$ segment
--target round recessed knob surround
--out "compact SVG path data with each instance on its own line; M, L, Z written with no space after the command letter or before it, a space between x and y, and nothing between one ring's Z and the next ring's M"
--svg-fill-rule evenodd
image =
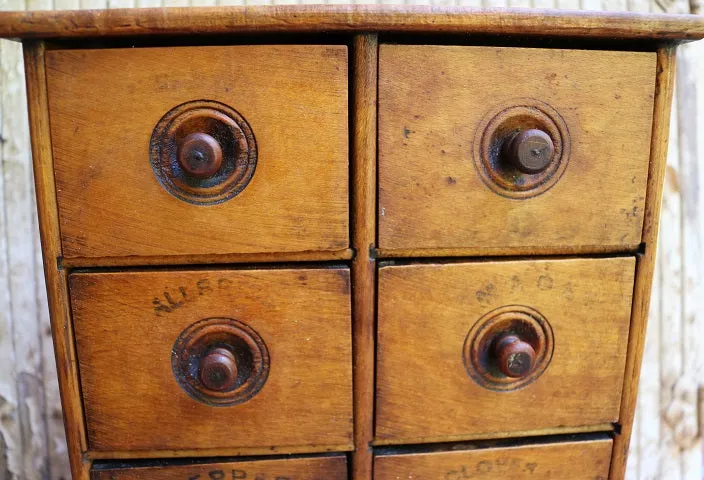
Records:
M535 365L536 353L530 343L523 341L516 335L509 334L499 337L495 342L494 350L497 358L497 364L500 371L505 375L512 378L520 378L529 374Z
M544 193L557 183L566 169L569 162L570 152L570 136L566 122L556 110L547 104L531 98L523 98L510 100L497 106L487 114L477 127L473 144L473 159L476 170L485 185L499 195L514 199L527 199Z
M267 346L257 332L245 323L231 318L215 317L200 320L186 328L176 340L171 350L171 360L174 377L182 389L193 399L210 406L225 407L240 404L249 400L262 389L268 377L270 366L270 359Z
M220 347L213 349L202 358L199 363L199 374L201 383L209 390L218 391L226 391L231 389L235 386L238 375L237 364L234 356L232 352L225 348Z
M521 131L512 137L504 144L503 155L520 171L527 174L536 174L547 169L553 159L555 148L551 137L544 131L537 129L528 129Z
M554 343L552 328L540 312L530 307L521 305L508 305L488 312L474 323L466 337L463 349L464 366L470 377L480 386L495 391L512 391L528 385L537 379L547 368L552 358Z
M183 139L178 147L178 156L179 162L186 173L194 177L201 178L207 178L211 177L217 173L221 167L222 163L222 150L220 145L215 138L205 133L192 133Z
M180 200L193 204L207 206L225 202L240 194L247 186L253 177L257 163L257 144L252 130L245 118L229 106L213 101L199 100L178 105L164 115L154 128L150 143L150 163L157 180L165 190Z

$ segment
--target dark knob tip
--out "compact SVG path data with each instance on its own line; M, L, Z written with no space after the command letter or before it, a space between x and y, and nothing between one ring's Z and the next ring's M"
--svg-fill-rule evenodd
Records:
M495 344L495 351L500 371L508 377L517 378L523 377L529 374L535 365L536 355L535 351L529 343L522 341L517 335L505 335L498 340Z
M504 154L512 165L521 172L529 174L536 174L546 169L552 161L555 151L554 145L550 136L541 130L537 129L522 130L505 143Z
M201 359L199 365L199 375L201 383L209 390L218 391L227 391L235 387L238 373L236 360L232 352L225 348L214 348Z
M222 158L223 156L221 147L217 140L210 135L203 133L192 133L184 138L180 143L178 147L178 159L181 166L188 175L198 178L209 178L216 174L222 164Z

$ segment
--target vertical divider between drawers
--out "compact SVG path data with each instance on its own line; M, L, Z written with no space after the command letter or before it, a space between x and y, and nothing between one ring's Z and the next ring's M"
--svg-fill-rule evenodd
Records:
M375 351L375 298L376 262L372 255L376 237L376 167L377 145L377 74L378 38L376 34L355 35L353 43L352 88L352 190L352 245L356 253L352 264L353 292L354 428L355 451L352 460L352 480L372 480L372 459L371 442L373 437L374 419Z

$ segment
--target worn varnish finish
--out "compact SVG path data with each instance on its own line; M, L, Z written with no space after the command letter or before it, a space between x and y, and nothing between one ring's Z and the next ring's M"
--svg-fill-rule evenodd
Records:
M432 265L386 266L379 269L376 429L376 438L387 443L409 443L468 438L501 432L517 432L557 427L576 427L608 423L618 419L635 265L632 256L610 259L485 262ZM508 306L535 309L547 320L554 336L554 349L547 369L530 383L512 391L494 391L481 386L470 377L463 361L465 340L476 322L495 309Z
M579 442L571 442L513 447L480 449L476 450L377 456L375 460L375 480L390 480L411 478L419 480L434 480L440 478L450 480L459 480L477 478L492 480L562 479L579 480L605 480L608 475L612 441L607 439Z
M352 442L352 377L350 315L350 279L348 269L224 270L172 272L78 273L70 277L74 326L88 432L88 448L93 451L145 451L175 450L259 448L314 447L336 450L350 450ZM196 322L212 317L232 319L242 322L255 331L265 343L270 361L268 377L260 390L247 401L231 407L214 407L190 397L178 384L172 369L172 350L179 335Z
M288 459L207 463L198 463L189 465L107 468L92 469L90 480L196 480L204 479L218 480L254 479L305 480L343 480L347 478L347 468L345 456L335 456L333 457Z
M594 246L631 249L640 244L648 167L655 71L655 53L647 53L441 46L383 45L380 50L379 98L379 247L385 250L419 248L590 248ZM481 177L478 159L485 129L492 129L491 119L505 109L525 110L507 128L518 128L534 120L522 117L539 108L565 125L552 134L563 137L563 163L554 174L554 183L546 192L537 187L535 196L518 197Z
M376 234L375 214L376 210L377 84L378 40L376 35L364 34L354 38L354 63L353 164L353 229L352 240L356 253L352 266L353 293L354 372L355 443L356 451L352 460L352 478L372 478L372 454L371 445L374 429L375 332L376 260L372 257Z
M60 269L57 260L62 254L54 179L51 167L52 161L46 80L46 71L44 67L45 53L45 46L43 42L33 42L25 45L25 58L29 116L31 133L34 139L32 143L32 152L40 234L44 260L44 266L57 370L59 380L71 471L74 480L87 480L89 464L84 462L79 453L86 450L86 436L84 422L75 420L84 418L74 343L73 328L70 318L67 279L67 271Z
M63 50L47 52L47 74L49 105L53 118L51 129L64 257L97 257L251 253L340 252L349 246L348 195L347 50L345 46L290 46L185 47L170 49ZM257 167L249 184L236 196L215 206L193 205L170 194L158 183L149 160L149 142L156 125L171 109L186 102L205 99L219 102L235 109L252 128L258 152Z
M6 13L0 16L0 37L13 38L99 37L110 36L173 35L282 32L377 31L414 32L438 32L506 35L511 34L619 39L628 38L654 38L664 40L688 40L704 38L704 24L695 18L684 16L645 15L634 13L608 13L571 11L567 14L546 9L527 10L479 9L445 6L429 6L332 5L303 7L277 6L273 8L255 6L202 8L196 11L186 8L144 9L138 17L133 11L122 9L107 11Z
M177 254L166 257L159 254L152 254L141 256L130 256L126 257L106 255L96 256L87 255L61 259L57 264L58 270L64 277L64 283L67 271L61 268L70 269L76 267L118 266L116 267L131 265L162 265L166 264L177 265L188 263L228 263L237 262L248 263L265 262L269 263L274 262L310 261L327 260L349 260L354 258L354 261L350 262L352 267L352 284L355 292L353 301L354 323L354 355L355 361L358 367L355 373L355 385L359 388L360 385L372 385L368 383L372 377L373 371L373 365L371 366L370 359L373 359L374 338L370 335L373 331L374 311L374 260L380 256L409 257L434 256L456 256L461 257L470 256L493 255L539 255L570 254L575 255L601 253L619 254L628 253L633 254L645 252L645 258L647 254L648 245L643 246L637 243L607 245L603 244L591 245L587 244L583 245L573 245L553 246L541 244L532 246L518 245L508 248L494 245L490 245L485 247L463 247L465 246L446 248L425 248L415 245L411 245L407 248L400 248L384 249L383 244L381 249L374 248L374 240L375 236L373 214L368 211L375 212L374 195L368 192L373 192L375 184L374 182L375 172L369 165L373 163L374 153L374 144L373 140L374 132L374 127L369 126L374 124L375 109L370 108L377 88L374 85L375 69L370 66L375 64L376 60L375 52L376 52L375 34L372 34L358 37L354 44L360 52L367 50L357 58L355 71L359 73L350 77L351 81L350 86L353 90L356 97L366 99L361 101L356 101L350 113L352 120L352 126L358 127L358 130L352 131L352 135L351 139L353 144L356 142L358 146L352 145L353 149L366 152L364 155L353 154L354 165L351 171L352 177L353 192L359 187L361 192L367 191L357 196L352 196L351 210L353 215L350 218L352 228L350 232L352 240L351 248L343 248L335 250L311 250L284 252L279 252L275 251L250 254L246 253L224 253L211 255L207 253L181 254ZM662 395L660 401L664 410L661 428L665 435L661 443L663 448L667 448L668 453L680 448L690 448L692 435L689 433L692 425L692 420L682 421L681 418L692 418L694 415L681 415L682 412L692 412L690 398L692 397L691 392L694 391L696 397L696 385L692 391L692 382L684 381L688 380L694 370L684 371L682 378L676 382L674 380L676 375L678 375L682 369L695 368L687 365L679 359L672 358L662 362L663 364L661 370L660 375L667 385L672 386L671 392ZM330 448L328 445L300 445L290 446L263 447L250 446L238 447L223 447L199 449L196 448L128 450L112 450L88 451L79 458L78 450L72 450L75 454L73 458L74 464L78 466L78 473L74 475L77 478L86 479L88 474L88 469L92 459L116 459L123 458L127 459L134 458L141 458L148 459L158 457L164 458L185 456L189 457L216 456L226 457L234 455L261 455L280 452L302 453L320 451ZM594 28L590 31L584 30L579 30L584 27L583 18L567 18L566 21L560 24L559 28L553 29L552 14L548 13L541 17L540 21L547 19L546 23L540 23L540 27L537 26L538 19L532 17L535 13L527 12L507 12L501 14L502 22L496 26L497 32L506 33L520 27L522 33L526 35L532 35L537 32L539 28L553 36L567 35L568 28L573 28L572 32L577 32L576 35L601 35L606 30ZM401 31L396 29L404 29L415 28L424 29L437 28L437 31L463 31L477 33L482 31L491 33L491 30L481 30L488 28L477 22L471 21L469 17L461 15L454 16L462 26L450 26L446 23L442 23L444 18L447 17L449 10L437 10L424 12L427 17L417 16L418 25L389 26L388 31ZM492 432L469 435L465 438L494 438L519 435L524 436L529 436L547 434L568 433L594 431L612 431L613 427L610 423L595 423L595 424L576 426L560 426L548 428L538 428L533 430L507 431ZM371 419L372 405L369 399L372 392L371 388L366 389L362 388L355 392L355 408L357 412L357 418L355 424L355 441L357 445L368 445L368 439L370 438L371 430L368 423ZM677 319L679 315L683 315L687 312L692 312L696 310L695 306L691 302L679 308L673 307L677 302L669 300L660 304L662 309L665 309L662 316L663 320L661 328L668 329L670 326L677 327ZM354 477L368 478L371 458L370 450L366 448L362 448L353 456L354 464L352 468ZM670 458L665 462L662 463L662 468L667 468L668 475L684 476L689 464L689 466L696 464L696 455L689 455L686 460L681 460L674 458ZM633 393L635 386L627 386L633 377L629 378L632 366L637 364L633 363L633 358L637 362L638 351L636 348L635 353L631 352L628 361L626 369L627 373L625 380L626 385L622 405L633 404ZM270 28L290 28L292 32L299 28L307 29L310 26L300 27L301 24L310 21L310 17L302 18L307 16L303 14L299 17L288 21L287 26L276 25L263 23L257 23L261 28L260 32L263 32ZM658 33L650 32L645 34L645 30L638 30L645 28L643 23L638 24L639 19L643 21L644 17L630 17L631 27L630 32L635 38L644 35L660 36L662 39L675 33L665 31L661 37L662 32ZM539 353L538 344L532 343L527 339L523 338L519 335L518 341L512 341L511 345L520 347L519 350L525 353L530 360L530 363L537 361L541 356L536 352L534 361L532 358L533 354L524 344L529 344L529 348ZM335 28L342 30L352 29L353 30L366 30L367 26L355 27L353 22L357 21L355 16L354 11L348 11L348 7L340 7L340 11L345 10L347 13L347 20L348 24L332 28L328 30L335 30ZM697 30L697 21L690 18L684 23L679 22L682 28L679 34L683 38L690 36ZM676 202L674 202L668 210L668 216L674 218L678 215L678 212L691 212L693 208L691 205L680 205ZM531 165L525 166L525 159L519 159L521 149L519 144L514 149L506 148L515 152L507 154L512 158L513 165L519 164L525 170L526 168L531 169ZM677 175L677 167L674 163L670 165L674 173L671 172L669 186L667 191L671 192L676 191L676 182L672 180ZM672 331L674 337L680 334L688 334L692 338L697 337L691 335L692 331L692 327L683 325L681 331L677 328ZM515 364L515 359L511 360L512 355L515 356L517 351L514 349L503 354L505 362L512 362L519 367L523 367L523 360L520 360L520 365ZM498 13L495 11L487 11L483 12L475 12L473 16L477 19L481 17L489 18ZM617 15L605 16L598 15L599 19L603 20L604 24L614 25ZM647 217L649 209L652 208L651 202L657 202L657 198L649 196L646 202L646 210L645 227L647 230ZM132 34L136 31L130 28L129 22L123 22L121 26L125 30L115 34L120 36L123 32L128 35ZM648 457L647 453L643 453L639 444L634 446L637 460ZM659 26L665 28L672 21L676 22L678 19L661 19L653 19L657 21ZM627 34L621 23L619 27L611 31L616 33L615 37ZM425 437L426 441L439 441L446 440L450 437L444 436L438 437ZM21 431L24 443L28 434L36 434L36 432L31 432L27 433L26 426L16 430ZM692 240L697 240L691 238L691 232L687 233L682 233L682 241L687 240L690 246ZM629 426L629 414L626 409L619 422L625 422ZM689 174L683 183L687 189L692 178L696 178L696 171L694 175ZM12 215L7 218L20 219L22 210L12 211ZM627 444L628 430L621 438L617 438L617 443ZM676 274L676 266L668 266L665 275ZM26 447L23 444L22 449L25 454L29 454L36 445L31 445ZM61 6L78 6L75 1L68 0L64 2L61 2ZM250 9L251 14L248 18L251 20L261 14L255 9ZM428 23L424 25L424 22L431 18L440 22L437 26L432 26ZM252 26L248 24L245 26L233 27L228 25L226 28L232 29L241 28L241 31L245 31ZM394 443L394 439L389 440L377 438L376 444L389 443ZM614 468L611 473L611 478L619 478L619 468ZM193 22L194 33L205 33L204 29L200 31L197 22ZM129 0L125 1L112 2L115 6L119 5L130 6ZM96 28L91 35L104 35L106 32ZM680 145L683 152L691 152L690 145ZM31 471L31 466L26 460L22 471ZM19 336L15 336L15 341L19 340L18 345L24 345L23 341L25 337ZM408 13L394 11L393 15L399 18ZM543 450L541 454L541 458L551 458L547 452ZM571 460L573 465L581 466L580 459ZM670 236L674 240L679 237L678 234L666 235L666 241ZM9 194L5 193L5 198L12 195L13 191L21 191L21 187L19 190L15 189L11 189ZM629 479L633 474L634 470L638 475L638 469L629 469ZM571 478L574 476L574 472L570 472L561 476ZM655 114L656 122L658 117L658 105L656 99ZM598 476L604 477L601 466L595 470L599 471ZM615 452L614 455L623 461L622 453ZM697 257L690 248L688 251L692 259ZM83 18L93 18L103 14L92 14ZM57 290L60 295L66 295L64 284L63 290ZM643 322L642 311L640 320L632 319L634 325L639 321ZM363 82L369 82L369 84L360 86L358 82L361 78ZM674 252L674 248L675 242L670 242L670 251ZM348 41L342 43L353 44L352 36L349 36ZM272 10L274 15L279 15L283 11L276 10ZM533 368L530 364L526 370L529 375ZM18 457L16 452L10 451L10 454L16 459ZM222 28L222 23L217 26L214 22L213 29ZM627 388L631 389L631 396L630 400L628 399ZM41 169L46 163L44 161L37 163ZM647 288L640 293L647 298ZM75 430L82 428L79 424L71 427ZM384 12L377 12L378 14L386 16L391 14ZM538 169L530 172L534 174L542 170L540 168L534 167ZM686 274L691 276L693 269L689 268ZM144 18L145 23L141 23L141 28L148 24L148 21ZM219 384L211 384L211 388L214 385L213 389L217 390ZM501 353L505 349L493 349L497 353ZM165 29L153 34L168 33ZM49 259L48 264L53 264L55 257ZM277 268L279 265L270 265L265 268ZM23 355L20 361L25 358L30 358L29 352L27 355ZM9 410L5 407L5 411L12 412L12 405L9 405ZM3 459L0 455L0 468L3 466ZM171 14L162 12L164 19ZM232 18L226 18L221 22L227 23ZM35 57L27 56L28 60L35 61ZM525 372L520 371L518 377L522 378ZM647 242L648 236L644 233L643 240ZM25 394L25 398L30 398L27 394L20 392L20 397ZM657 462L657 458L650 462L651 466ZM552 147L558 150L561 146L557 144ZM3 429L7 420L6 416L3 419ZM7 147L5 147L5 158L12 158L7 156ZM10 171L10 176L5 178L13 178L14 173ZM626 18L619 18L618 22L626 21ZM678 340L672 340L671 344L676 345ZM636 298L638 295L638 291L640 287L636 286ZM642 265L643 258L639 258L639 265ZM365 16L370 12L363 8ZM61 18L55 24L56 26L61 24ZM369 249L363 246L369 241ZM524 126L523 130L528 131L529 126ZM529 138L535 138L535 134L531 133ZM505 454L508 450L503 450L498 453ZM29 409L19 412L24 415ZM337 470L332 470L331 473L337 475ZM542 376L533 382L540 382ZM356 170L360 166L364 169L361 171ZM74 25L72 28L78 29L82 28ZM80 409L80 399L78 399L78 408ZM586 466L585 469L580 471L590 471ZM379 7L370 7L372 11ZM329 25L322 21L320 25ZM69 402L76 400L69 397ZM151 479L155 472L150 472ZM218 11L223 12L230 10L226 9ZM638 339L633 339L632 342L638 342ZM409 447L412 451L417 447ZM250 15L242 11L241 13L245 15ZM648 28L654 28L654 23ZM16 291L16 281L13 285ZM60 320L65 323L65 317ZM510 365L505 367L505 370L509 369ZM608 451L603 455L608 457ZM35 2L34 7L40 5ZM17 18L13 14L10 18ZM2 441L0 441L0 448L2 448ZM369 29L374 32L373 26ZM454 471L449 469L446 473ZM583 6L588 6L586 1ZM372 217L371 224L368 220ZM688 349L693 346L688 344ZM99 1L94 5L100 5ZM40 17L45 14L40 14L37 16ZM365 69L365 61L368 68ZM13 252L18 250L11 248ZM69 437L71 437L71 431L69 431ZM11 432L10 441L13 438ZM15 314L13 306L13 315L17 315ZM639 313L633 312L635 316ZM0 470L0 476L2 476L2 471ZM689 343L696 344L696 341ZM149 12L144 12L146 16ZM52 14L46 14L48 16L54 15ZM633 268L633 264L628 268ZM16 278L11 276L11 280ZM688 279L688 289L690 284ZM63 396L67 396L66 391ZM361 227L354 226L359 224ZM69 357L70 361L74 358ZM651 455L649 458L656 457ZM172 30L173 33L178 30ZM72 340L70 336L67 339ZM120 14L124 15L125 11ZM363 250L364 254L360 255ZM166 462L173 465L174 463ZM125 20L124 16L121 20ZM527 164L531 164L530 160ZM51 178L50 174L47 178ZM693 471L690 467L689 471ZM206 355L206 358L211 358ZM490 2L494 4L497 2ZM40 19L39 22L44 21ZM38 189L40 185L38 182ZM530 386L523 388L530 388Z
M636 402L650 301L650 293L655 266L662 194L667 160L667 151L669 135L670 109L675 77L675 49L669 48L657 51L658 64L654 115L655 121L653 128L648 183L648 202L643 229L643 238L645 245L645 253L637 258L638 273L635 284L626 371L619 422L621 426L621 433L615 437L612 471L612 478L617 479L623 477L625 472Z

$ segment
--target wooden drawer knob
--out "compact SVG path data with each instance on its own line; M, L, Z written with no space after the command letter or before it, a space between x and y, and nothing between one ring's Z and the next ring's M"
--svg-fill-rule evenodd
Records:
M495 344L494 350L497 358L497 365L501 372L505 375L512 378L520 378L526 376L532 371L535 364L536 357L536 353L533 347L528 343L522 340L516 335L507 334L498 338Z
M507 305L485 313L472 327L468 333L463 348L463 358L466 371L475 382L481 386L494 391L512 391L528 385L537 379L545 370L551 362L554 345L553 333L549 323L541 313L531 307L520 305Z
M544 171L550 164L556 151L551 137L543 131L538 129L530 129L521 131L508 140L504 145L503 154L506 158L515 168L524 173L531 174L535 174Z
M181 166L186 173L191 176L202 179L214 176L221 169L223 155L221 147L217 140L210 135L203 133L192 133L184 138L178 146L178 159Z
M260 335L246 324L238 320L224 317L212 317L203 319L191 325L182 332L172 347L172 369L176 380L181 387L191 398L210 406L225 407L239 404L247 401L259 392L266 382L270 366L270 359L267 347Z
M238 375L237 363L232 352L225 348L214 348L201 359L199 365L199 373L200 379L203 385L210 390L217 391L228 391L235 387Z

